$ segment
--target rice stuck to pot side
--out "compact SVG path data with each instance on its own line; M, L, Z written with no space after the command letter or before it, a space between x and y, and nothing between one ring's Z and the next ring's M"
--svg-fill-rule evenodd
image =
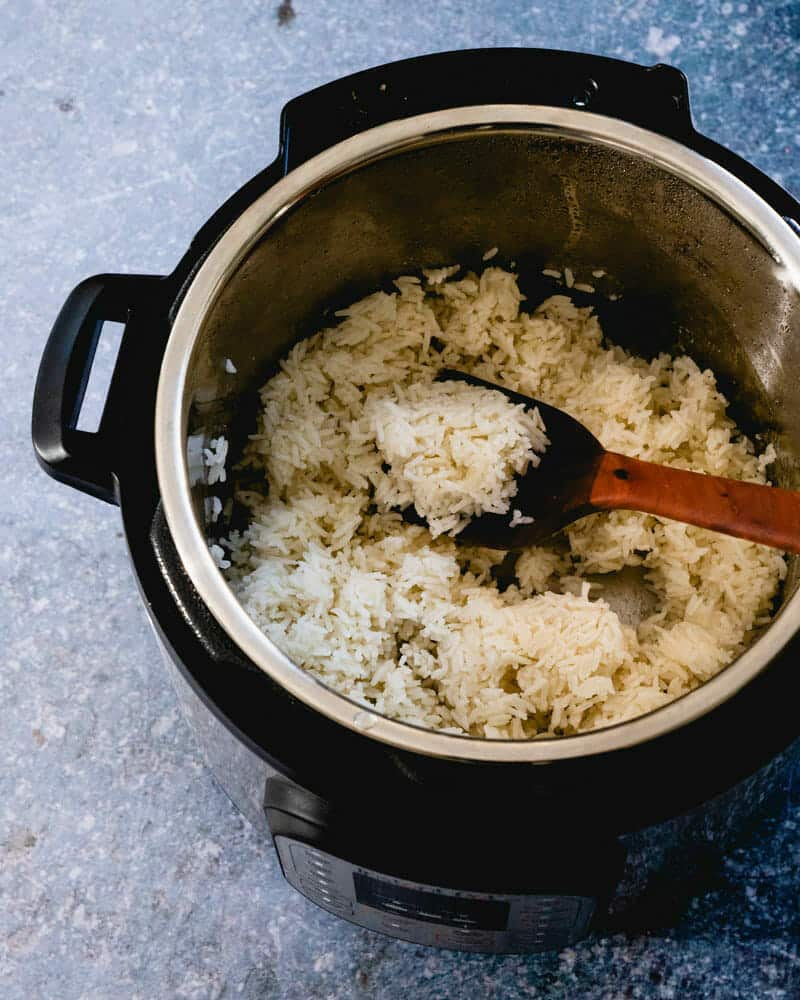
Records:
M412 505L427 522L433 538L445 532L456 535L474 516L484 512L506 514L517 491L515 476L540 463L539 455L549 444L539 412L511 402L504 394L459 382L423 383L397 387L390 395L372 395L363 409L372 427L376 444L389 467L386 478L377 485L374 500L379 510L404 509Z
M568 528L559 544L527 549L516 562L516 582L501 592L491 576L505 554L461 545L449 535L406 523L393 507L399 491L408 501L424 503L422 471L445 444L443 461L461 463L446 447L451 410L430 411L431 392L453 397L452 413L467 422L470 470L487 492L465 491L447 512L431 507L442 531L455 531L472 504L513 502L494 477L504 466L536 460L514 431L505 440L505 457L487 454L471 430L480 416L453 387L437 389L433 381L441 367L457 368L560 407L581 421L610 449L664 464L763 483L771 449L759 457L728 416L713 375L687 357L639 359L604 343L596 316L562 295L552 296L531 313L521 312L516 275L491 267L458 280L450 267L396 280L396 292L373 294L342 311L340 324L296 345L261 394L263 408L244 460L264 480L264 492L242 494L253 515L247 531L233 539L227 577L250 616L288 657L334 688L380 713L428 727L480 737L528 738L543 734L570 734L616 723L659 707L713 676L743 649L753 628L768 621L773 597L787 567L779 551L633 511L597 514ZM640 565L657 599L657 610L634 628L626 626L582 577L613 572Z

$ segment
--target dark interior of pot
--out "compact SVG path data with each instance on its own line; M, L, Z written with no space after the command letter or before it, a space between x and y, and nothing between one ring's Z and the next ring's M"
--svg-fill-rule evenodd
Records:
M800 296L763 242L709 196L647 159L583 138L544 131L505 129L453 134L371 162L314 191L271 226L230 279L207 318L193 354L188 383L192 392L190 432L224 433L230 442L229 466L255 423L255 391L294 342L335 321L331 312L401 275L426 267L458 263L480 270L483 251L498 246L492 265L515 266L530 309L558 289L542 269L570 267L578 283L593 283L596 293L575 292L576 302L595 305L608 338L642 356L678 348L713 370L732 405L731 414L749 434L762 433L775 444L780 458L770 472L777 485L800 488ZM792 566L782 595L784 603L797 587L797 569ZM194 486L198 513L203 512L204 484ZM232 360L236 373L226 373L225 358ZM228 530L223 518L214 530Z

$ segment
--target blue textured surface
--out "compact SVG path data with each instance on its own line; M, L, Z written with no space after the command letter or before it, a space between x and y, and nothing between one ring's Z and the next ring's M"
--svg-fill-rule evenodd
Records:
M33 464L28 443L29 404L43 340L65 296L78 279L97 271L167 272L213 208L274 156L279 109L290 96L364 66L438 49L488 45L530 45L588 50L646 63L669 61L687 71L697 125L800 194L800 7L797 3L539 2L297 0L296 4L199 2L6 2L0 4L0 187L1 441L7 462L0 506L0 632L5 642L0 694L0 991L6 999L259 998L638 997L791 998L800 996L798 955L800 840L797 792L726 863L715 888L693 902L671 931L592 939L555 956L494 958L437 953L364 933L315 909L282 882L272 848L252 832L211 779L177 708L138 601L115 511L45 479Z

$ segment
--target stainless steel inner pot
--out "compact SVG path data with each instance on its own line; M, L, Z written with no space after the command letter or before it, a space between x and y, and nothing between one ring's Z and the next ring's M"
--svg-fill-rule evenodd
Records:
M609 274L600 287L637 306L617 332L627 347L646 356L676 344L715 371L746 428L762 430L779 448L774 477L780 485L797 488L800 464L800 241L784 220L736 177L679 143L618 120L578 111L526 105L488 105L430 113L373 128L333 147L294 170L251 205L217 243L191 281L176 316L161 368L156 415L156 456L164 510L182 562L215 619L252 660L298 698L347 727L360 730L364 710L294 665L260 632L235 599L209 554L203 515L204 483L190 484L187 466L187 434L227 434L234 446L249 430L253 411L243 404L294 342L318 329L332 310L417 268L457 262L477 267L486 248L500 247L499 264L514 261L534 304L543 268L569 266L581 277L600 267ZM609 751L652 739L707 713L749 682L781 650L800 625L796 567L791 567L775 620L732 665L691 694L633 721L579 736L528 741L498 741L446 735L377 716L363 736L426 754L471 760L542 762ZM225 358L234 360L236 374L226 373Z

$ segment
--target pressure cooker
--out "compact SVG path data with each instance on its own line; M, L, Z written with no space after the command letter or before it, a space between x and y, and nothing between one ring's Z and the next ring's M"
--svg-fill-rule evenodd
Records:
M542 270L567 266L577 273L603 262L614 295L588 295L611 339L646 357L677 344L716 374L741 425L776 445L775 482L797 489L800 451L800 204L757 169L693 128L684 76L669 65L645 67L585 54L499 48L428 55L360 72L295 98L282 110L278 157L214 212L169 276L103 274L85 280L69 295L44 349L33 405L33 442L46 472L69 485L119 506L135 575L181 704L215 776L235 804L275 846L286 879L310 900L339 917L410 942L474 951L526 952L567 946L596 929L648 926L670 918L704 883L704 875L785 784L797 756L800 601L793 561L771 621L732 664L693 692L643 717L576 736L523 740L480 739L423 729L368 712L297 667L249 619L213 562L205 513L210 484L190 473L187 445L225 434L233 450L254 427L254 394L292 344L330 322L331 311L411 270L456 262L478 268L485 249L498 246L532 304L551 293ZM83 431L76 424L103 322L124 323L124 334L98 429Z

